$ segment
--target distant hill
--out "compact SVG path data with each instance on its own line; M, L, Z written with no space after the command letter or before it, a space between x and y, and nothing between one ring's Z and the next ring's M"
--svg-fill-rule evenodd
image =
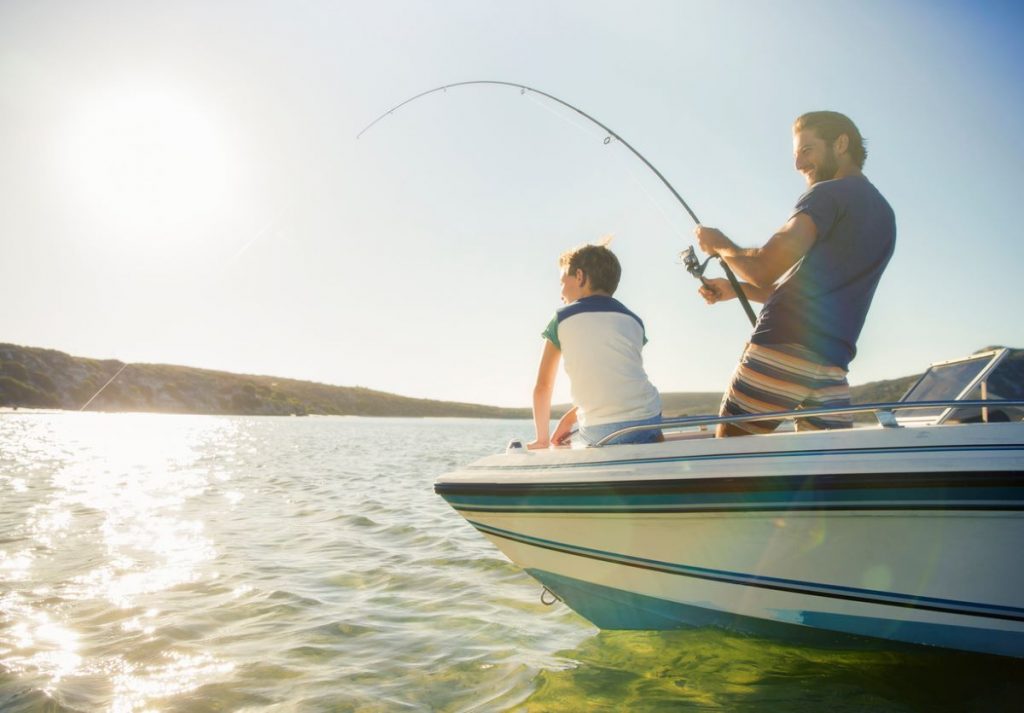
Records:
M116 360L101 360L72 356L59 351L0 343L0 407L51 408L77 410L91 400L86 410L211 414L288 415L433 416L491 418L530 418L530 408L505 408L476 404L412 398L358 387L345 387L267 376L245 375L173 365L124 363ZM1014 349L988 381L990 398L1024 398L1024 350ZM663 410L666 417L718 413L721 392L663 392ZM919 374L853 386L852 395L855 403L895 401L917 380ZM554 408L558 414L565 406Z
M988 379L988 398L1024 399L1024 349L1013 349ZM663 410L666 417L713 414L718 412L722 394L717 392L699 392L695 393L671 392L662 394ZM861 404L898 401L920 377L919 373L893 379L870 382L862 385L851 386L852 403ZM997 346L989 346L976 351L987 351L998 348ZM969 398L981 398L979 388ZM874 420L870 415L865 420Z
M72 356L59 351L0 343L0 406L79 410L114 376L119 375L88 405L87 410L208 414L409 416L418 417L434 416L492 418L529 418L531 410L412 398L359 387L345 387L267 376L245 375L173 365L124 363L116 360L99 360Z
M1024 349L1013 349L987 379L988 398L997 399L1024 399ZM916 382L920 374L888 380L872 382L851 388L853 403L870 403L896 401ZM1002 348L998 346L990 346L977 350L976 353ZM981 398L979 386L968 398Z
M661 394L663 414L666 418L713 414L717 414L719 409L723 394L719 392L665 392Z

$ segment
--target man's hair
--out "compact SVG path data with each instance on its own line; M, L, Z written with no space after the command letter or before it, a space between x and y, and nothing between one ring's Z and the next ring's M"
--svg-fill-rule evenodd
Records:
M851 158L862 169L867 155L866 142L851 119L840 113L832 111L816 111L806 113L797 118L793 125L794 133L809 129L814 130L819 137L831 145L840 135L847 134L849 141L849 151Z
M559 267L567 269L568 274L574 275L577 270L582 270L590 282L590 289L594 291L613 294L617 288L621 275L621 267L619 261L611 250L603 246L587 244L564 252L559 259Z

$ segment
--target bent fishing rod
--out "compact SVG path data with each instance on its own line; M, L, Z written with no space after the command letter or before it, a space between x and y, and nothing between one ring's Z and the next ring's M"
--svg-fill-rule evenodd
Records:
M606 145L613 138L627 148L651 170L669 190L695 223L699 225L700 221L694 212L682 197L660 171L637 150L616 132L592 116L573 105L548 93L525 85L499 80L472 80L443 85L417 94L392 107L372 121L357 134L357 139L383 119L404 106L418 99L437 92L445 92L450 88L473 85L498 85L519 88L521 96L528 92L544 97L570 109L601 128L609 134L604 141ZM712 257L718 257L723 270L753 326L756 321L756 317L747 297L735 275L724 259L717 255ZM706 267L707 260L698 273L691 269L687 263L687 270L707 284L703 277L703 267ZM685 263L687 251L692 256L692 247L682 253Z

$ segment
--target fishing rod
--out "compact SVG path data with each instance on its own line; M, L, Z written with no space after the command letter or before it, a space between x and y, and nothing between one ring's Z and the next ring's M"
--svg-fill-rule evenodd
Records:
M700 221L695 213L662 173L625 139L605 124L573 105L546 92L521 84L497 80L472 80L443 85L420 93L405 100L386 111L372 121L357 134L357 139L383 119L404 106L418 99L437 92L445 92L450 88L473 85L498 85L518 88L521 95L530 92L554 101L570 109L601 128L609 134L604 140L605 145L613 138L626 147L652 171L669 190L686 211L695 224L699 225ZM752 325L756 323L756 318L742 287L729 266L720 256L711 256L718 257L725 274L734 290ZM702 278L703 266L698 276ZM692 246L689 250L692 255Z

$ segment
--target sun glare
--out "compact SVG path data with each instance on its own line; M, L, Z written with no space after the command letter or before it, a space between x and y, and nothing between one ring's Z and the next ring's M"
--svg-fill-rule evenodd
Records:
M203 232L215 218L218 208L228 197L232 183L233 168L223 135L209 114L187 97L164 91L120 91L95 98L69 119L66 150L61 153L72 195L80 201L83 209L105 228L124 231L138 237L183 236Z

